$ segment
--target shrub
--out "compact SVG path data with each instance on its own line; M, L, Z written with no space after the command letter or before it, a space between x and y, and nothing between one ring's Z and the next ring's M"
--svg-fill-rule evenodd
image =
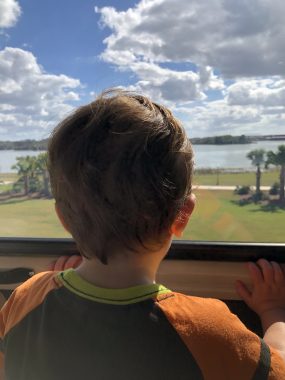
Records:
M252 201L256 203L257 202L263 201L267 201L269 197L264 193L262 191L258 193L254 193L251 197Z
M275 182L271 187L269 191L269 194L272 195L278 195L280 190L280 184L277 182Z
M29 193L40 192L42 190L42 186L40 181L39 181L38 177L33 177L35 178L31 178L29 184Z
M235 194L242 195L247 195L251 193L251 190L250 186L237 186L235 190L234 191Z
M18 179L14 184L13 182L12 191L14 193L19 193L23 191L24 187L24 182L22 178Z

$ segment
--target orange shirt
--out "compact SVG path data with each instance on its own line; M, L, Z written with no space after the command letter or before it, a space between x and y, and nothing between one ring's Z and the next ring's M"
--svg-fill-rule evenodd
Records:
M218 300L193 297L173 292L159 284L143 285L125 289L107 289L99 288L85 281L73 269L58 273L48 272L38 274L16 289L1 310L0 317L1 356L7 380L99 379L174 380L192 379L197 380L285 380L285 366L278 354L256 335L248 330L236 316L232 314L224 303Z

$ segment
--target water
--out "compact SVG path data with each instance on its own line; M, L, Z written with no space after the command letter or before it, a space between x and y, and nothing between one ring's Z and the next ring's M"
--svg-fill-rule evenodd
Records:
M246 157L249 152L256 149L263 149L266 151L270 150L277 151L277 147L284 144L285 146L285 141L259 141L251 144L221 145L195 145L193 146L195 154L195 167L199 169L200 168L228 168L253 169L253 167L250 160Z
M251 164L250 160L246 158L247 153L252 150L257 149L271 150L276 151L278 146L284 144L285 146L285 141L259 141L251 144L235 145L194 145L195 159L195 168L233 168L248 169L246 170L254 169ZM0 173L14 172L10 167L16 163L16 157L29 155L34 156L39 154L39 151L20 151L4 150L0 152Z

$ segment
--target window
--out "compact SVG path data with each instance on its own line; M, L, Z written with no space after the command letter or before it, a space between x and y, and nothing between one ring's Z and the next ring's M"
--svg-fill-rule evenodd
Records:
M90 100L104 88L120 86L142 92L171 108L177 117L181 119L194 146L196 158L195 192L197 196L197 207L183 238L194 240L269 242L285 242L284 227L285 218L284 199L284 154L281 146L285 146L284 121L285 61L283 45L284 27L282 5L277 1L236 2L228 1L203 2L199 0L119 2L103 0L95 2L68 2L4 1L3 11L0 17L0 102L0 236L63 237L69 236L57 221L49 194L43 155L49 133L59 120L75 107Z

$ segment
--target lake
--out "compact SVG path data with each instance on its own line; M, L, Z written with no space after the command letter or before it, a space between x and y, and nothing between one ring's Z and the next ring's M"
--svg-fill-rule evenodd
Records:
M279 145L285 145L285 141L259 141L250 144L218 145L193 145L195 156L196 168L229 168L254 169L252 165L250 160L246 157L249 152L256 149L260 149L276 151Z
M285 146L285 141L259 141L251 144L233 145L195 145L193 146L195 154L195 167L199 169L202 168L230 168L252 170L255 168L251 166L251 161L245 157L250 150L258 149L271 150L276 151L278 146L284 144ZM16 162L16 157L31 155L30 156L38 155L41 151L22 151L4 150L0 152L0 173L14 172L11 168Z

